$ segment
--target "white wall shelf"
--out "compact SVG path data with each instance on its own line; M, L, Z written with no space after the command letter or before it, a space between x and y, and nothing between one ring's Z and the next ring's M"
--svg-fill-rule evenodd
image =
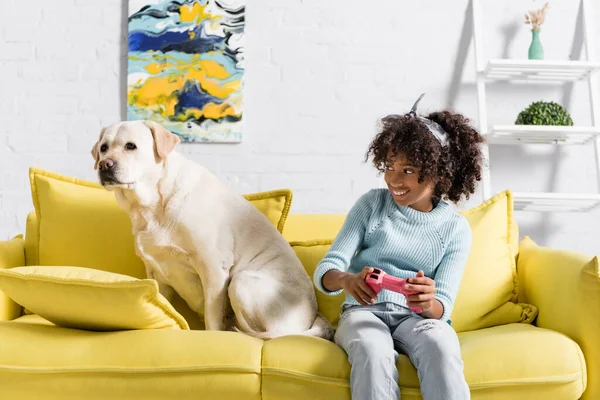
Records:
M496 144L552 144L575 145L584 145L590 143L600 135L600 127L557 126L516 125L494 125L490 129L487 139L489 143Z
M473 24L473 46L475 58L479 127L479 132L487 138L482 148L484 159L486 166L483 172L482 181L484 200L493 196L490 176L491 166L489 160L489 144L512 144L594 145L595 165L598 193L590 194L570 194L546 192L534 193L513 193L515 210L551 212L564 212L587 211L597 208L600 204L600 92L598 88L600 84L600 61L596 61L593 53L596 49L592 35L592 19L591 0L580 0L582 8L582 24L584 39L585 60L540 60L518 59L496 59L486 60L484 56L482 6L482 0L471 0ZM488 121L488 111L486 97L487 83L499 80L522 83L528 85L539 83L565 83L577 81L586 81L588 86L591 121L591 127L572 126L568 127L500 124L489 126Z
M600 207L600 194L557 193L513 192L514 210L527 211L549 212L553 211L566 212L586 212Z
M487 80L502 80L536 82L552 81L561 83L586 79L592 74L600 71L600 62L587 61L583 60L566 60L568 61L542 60L495 59L488 62L484 75Z

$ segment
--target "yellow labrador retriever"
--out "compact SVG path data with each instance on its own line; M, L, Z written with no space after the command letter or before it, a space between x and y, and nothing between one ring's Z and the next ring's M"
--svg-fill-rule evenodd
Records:
M293 334L309 335L331 339L334 334L331 325L318 311L316 299L311 280L289 244L264 215L245 199L230 189L204 167L186 158L175 150L180 138L158 124L150 121L131 121L117 123L104 128L92 151L101 184L108 190L114 191L118 204L129 214L132 223L136 254L145 262L147 275L159 283L160 291L168 300L176 292L185 300L192 310L204 318L206 330L235 330L264 339Z

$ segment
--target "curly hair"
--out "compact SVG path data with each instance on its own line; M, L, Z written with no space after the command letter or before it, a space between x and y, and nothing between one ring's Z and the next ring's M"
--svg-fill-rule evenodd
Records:
M446 199L456 203L460 201L463 195L467 200L475 190L477 181L481 180L482 172L482 154L480 146L484 139L469 123L469 119L458 113L445 110L428 114L427 118L436 122L448 133L448 146L444 148L429 131L425 124L412 114L398 115L391 115L382 119L382 128L372 141L366 154L365 161L372 157L374 166L381 172L385 172L390 150L395 158L401 152L407 157L411 164L420 169L419 178L419 184L427 180L435 183L434 196L441 199Z

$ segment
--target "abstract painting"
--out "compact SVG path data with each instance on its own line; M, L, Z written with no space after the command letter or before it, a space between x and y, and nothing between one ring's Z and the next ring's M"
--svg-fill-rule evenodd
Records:
M179 136L182 142L242 142L242 96L244 61L245 0L129 0L128 37L127 120L147 119L155 121Z

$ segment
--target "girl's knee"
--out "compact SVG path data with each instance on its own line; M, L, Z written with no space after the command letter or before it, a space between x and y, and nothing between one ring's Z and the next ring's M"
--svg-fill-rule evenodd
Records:
M436 319L422 319L415 324L413 328L413 333L417 334L422 333L445 334L449 332L449 331L454 332L454 330L449 326L447 322Z
M452 341L456 341L458 340L456 332L446 322L440 320L434 319L425 319L418 322L414 327L412 333L424 337L431 337L432 340Z
M397 353L392 346L384 345L362 340L353 340L345 344L345 350L349 357L350 362L354 364L356 362L370 364L389 364L390 362L394 363L397 356Z
M456 332L445 322L437 320L422 320L414 328L414 334L418 335L422 338L421 342L423 349L433 357L455 356L456 354L460 354L460 346Z
M461 354L460 347L453 344L455 343L441 342L433 342L428 344L425 351L425 357L437 363L441 364L450 363L454 363L457 359L461 359Z

